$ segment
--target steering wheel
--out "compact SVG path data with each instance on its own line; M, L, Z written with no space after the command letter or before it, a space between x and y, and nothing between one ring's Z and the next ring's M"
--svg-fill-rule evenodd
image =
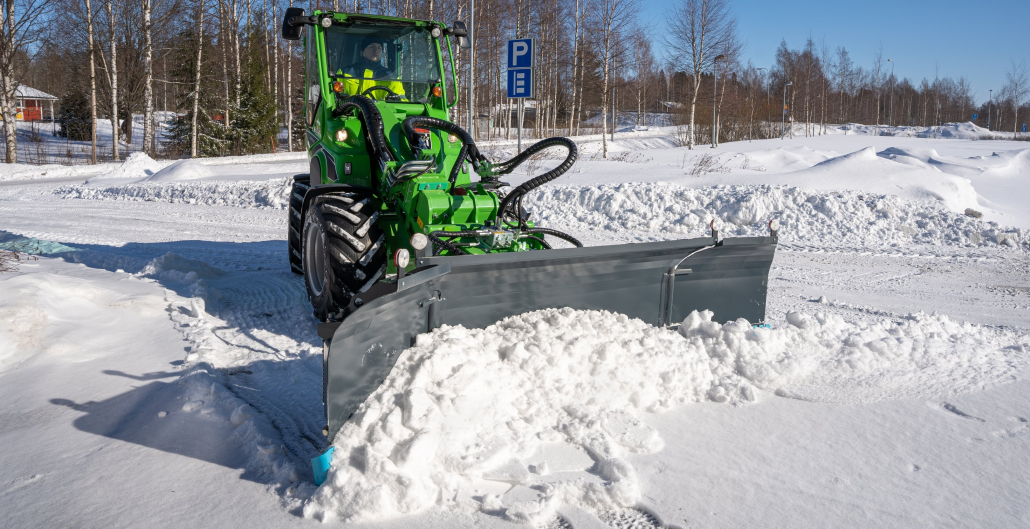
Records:
M389 88L385 86L380 85L376 85L369 88L362 92L361 96L367 96L372 92L378 90L386 91L389 95L386 97L392 96L401 97Z

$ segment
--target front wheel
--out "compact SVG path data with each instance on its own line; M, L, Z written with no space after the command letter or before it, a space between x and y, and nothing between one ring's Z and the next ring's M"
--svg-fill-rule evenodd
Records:
M378 223L378 205L369 194L358 192L337 192L316 197L305 215L302 236L304 277L314 315L321 321L327 321L329 317L347 306L353 296L379 279L385 271L386 261L385 235Z

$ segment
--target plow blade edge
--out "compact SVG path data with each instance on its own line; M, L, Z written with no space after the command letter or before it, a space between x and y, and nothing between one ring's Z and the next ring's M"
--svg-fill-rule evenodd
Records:
M768 276L776 243L774 237L730 238L715 246L711 238L609 246L463 256L418 258L418 270L394 283L381 282L353 301L343 322L319 324L319 333L327 342L324 366L324 399L330 439L389 374L400 353L412 345L415 337L443 325L461 325L467 328L483 328L507 317L540 309L565 307L616 312L659 326L679 323L693 310L711 310L718 322L743 318L754 324L764 322Z

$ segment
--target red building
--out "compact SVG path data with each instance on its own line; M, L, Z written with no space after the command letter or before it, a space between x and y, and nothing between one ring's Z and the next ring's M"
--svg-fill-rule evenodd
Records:
M17 119L25 121L41 121L45 119L51 122L54 118L54 103L58 98L36 89L23 85L19 85L16 90L17 110Z

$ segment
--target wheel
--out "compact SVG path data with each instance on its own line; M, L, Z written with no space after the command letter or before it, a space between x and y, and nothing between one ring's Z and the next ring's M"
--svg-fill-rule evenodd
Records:
M386 267L385 235L377 221L379 204L368 192L347 191L326 194L316 197L306 213L302 232L302 266L308 293L315 317L326 322L330 316L347 306L354 294L362 291L381 277Z
M303 274L301 247L301 231L303 227L303 218L301 212L305 195L310 187L307 175L296 175L294 181L291 192L288 215L288 253L289 262L292 273Z

